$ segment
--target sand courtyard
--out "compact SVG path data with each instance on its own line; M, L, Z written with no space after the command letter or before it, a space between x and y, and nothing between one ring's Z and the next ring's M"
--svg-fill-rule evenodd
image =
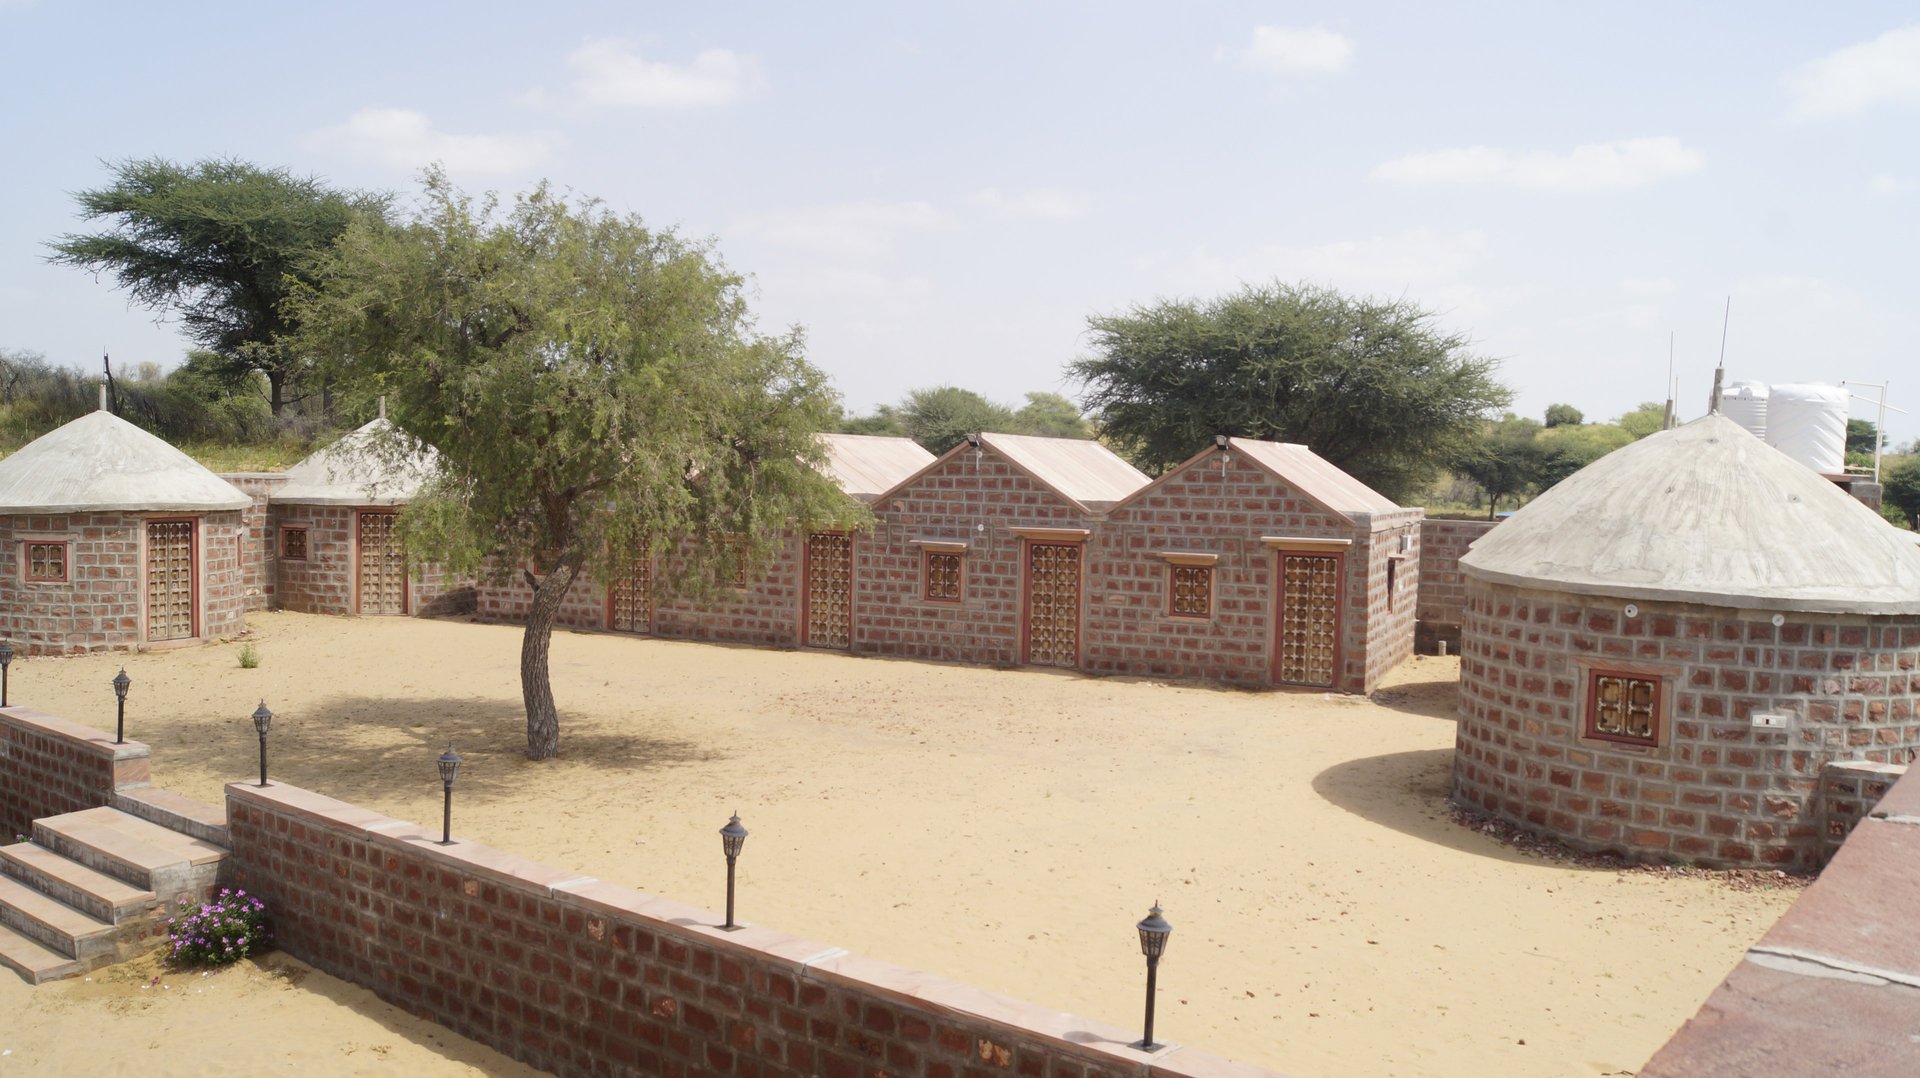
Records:
M1159 1037L1298 1075L1613 1074L1633 1072L1690 1014L1798 892L1790 887L1735 888L1715 877L1584 867L1524 855L1454 823L1446 805L1457 660L1426 657L1403 664L1375 698L1248 691L562 632L551 647L563 756L541 765L526 761L518 682L519 628L457 622L274 614L250 616L259 668L240 668L237 642L160 653L14 661L11 702L112 729L114 672L129 672L128 736L151 744L157 784L215 804L225 782L254 780L257 744L248 716L262 698L274 712L272 776L409 820L437 821L442 794L432 759L452 741L465 761L454 797L454 835L712 909L725 897L718 829L736 809L751 832L738 869L740 918L1074 1013L1125 1025L1138 1022L1144 973L1132 926L1158 898L1175 930L1160 971ZM368 993L278 957L204 978L141 964L37 989L1 977L0 1072L44 1073L172 1058L185 1074L287 1069L348 1073L524 1073L515 1063L380 1004ZM243 1056L192 1054L208 1043L259 1045Z

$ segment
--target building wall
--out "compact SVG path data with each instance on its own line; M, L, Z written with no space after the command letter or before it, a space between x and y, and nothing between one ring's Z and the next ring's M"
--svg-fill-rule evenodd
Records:
M200 585L202 608L197 637L203 641L237 635L246 628L245 616L249 606L244 558L252 529L246 518L246 510L205 514L199 518L198 538L201 575Z
M784 534L769 562L750 578L747 588L736 590L726 589L704 603L677 597L655 597L653 627L654 636L780 647L798 646L801 642L802 599L804 590L804 544L802 535L790 531ZM855 610L860 602L860 582L855 576ZM856 560L865 536L854 537Z
M1473 542L1493 528L1497 521L1459 520L1424 518L1421 524L1419 539L1419 590L1415 648L1426 655L1436 653L1441 642L1457 653L1466 598L1466 583L1458 562Z
M1625 617L1622 601L1468 581L1453 795L1458 802L1585 850L1613 850L1642 860L1671 857L1724 866L1818 867L1825 854L1822 768L1839 759L1902 764L1920 744L1920 618L1790 613L1777 629L1767 613L1638 601L1638 617ZM1658 748L1635 747L1581 736L1588 671L1597 666L1640 673L1663 683L1665 730ZM1755 712L1785 715L1781 729L1753 727Z
M1417 609L1423 586L1420 547L1424 509L1415 508L1372 515L1370 529L1355 546L1364 544L1367 570L1363 593L1365 616L1364 655L1349 664L1347 691L1370 692L1379 685L1387 673L1414 653ZM1352 684L1356 676L1361 679L1357 687Z
M115 744L111 733L18 706L0 712L0 834L7 839L31 832L34 819L108 805L119 788L146 784L151 776L148 745L137 741ZM114 724L114 712L106 709L104 717L108 726Z
M277 554L270 501L272 493L286 483L286 475L279 473L230 473L219 476L253 498L253 505L243 511L243 520L247 535L245 553L241 561L245 611L275 609L275 590L277 583Z
M306 528L307 537L306 559L279 557L276 596L280 609L311 614L346 615L354 613L354 511L351 507L297 504L278 504L273 507L275 550L279 549L287 528Z

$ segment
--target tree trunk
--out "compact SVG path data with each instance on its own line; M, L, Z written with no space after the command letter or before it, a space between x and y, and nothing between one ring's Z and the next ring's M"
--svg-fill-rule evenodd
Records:
M551 759L558 754L559 740L558 719L551 688L549 658L551 633L563 600L583 565L584 555L576 551L565 554L550 575L536 583L523 638L521 661L522 690L527 717L528 757L533 760Z
M265 371L269 382L270 394L270 414L276 418L281 416L284 403L283 399L286 373L278 369L269 369Z

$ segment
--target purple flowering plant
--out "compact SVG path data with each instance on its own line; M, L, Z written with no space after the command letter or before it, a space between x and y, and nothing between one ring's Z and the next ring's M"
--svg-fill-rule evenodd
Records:
M223 888L208 901L195 905L191 899L180 899L181 914L168 920L169 958L177 966L227 965L265 948L271 941L271 931L264 902L240 889Z

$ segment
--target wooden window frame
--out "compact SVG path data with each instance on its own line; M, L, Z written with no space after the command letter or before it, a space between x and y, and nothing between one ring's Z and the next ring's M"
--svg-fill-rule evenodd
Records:
M1185 621L1208 621L1213 618L1216 608L1218 576L1216 570L1219 555L1205 552L1169 550L1156 553L1166 563L1164 616ZM1176 579L1181 569L1204 570L1206 575L1206 611L1198 613L1178 610L1176 603L1177 586Z
M19 579L26 584L66 584L72 582L72 540L63 538L23 538L20 543ZM60 575L56 577L48 576L38 577L33 575L33 550L37 547L61 547L60 562L61 566Z
M964 603L966 593L967 573L967 547L963 544L922 544L922 599L926 602L947 605L959 605ZM950 596L933 594L934 573L932 563L934 558L952 558L955 565L954 594Z
M1640 748L1656 749L1663 746L1668 725L1665 708L1669 695L1665 677L1649 671L1597 666L1587 669L1581 709L1580 734L1582 739ZM1646 736L1605 732L1598 728L1600 696L1600 683L1603 678L1645 683L1652 688L1650 731Z
M309 527L303 526L282 526L279 530L279 557L284 560L295 561L307 561L311 559L311 552ZM296 554L291 552L289 539L294 533L300 536L300 552Z

